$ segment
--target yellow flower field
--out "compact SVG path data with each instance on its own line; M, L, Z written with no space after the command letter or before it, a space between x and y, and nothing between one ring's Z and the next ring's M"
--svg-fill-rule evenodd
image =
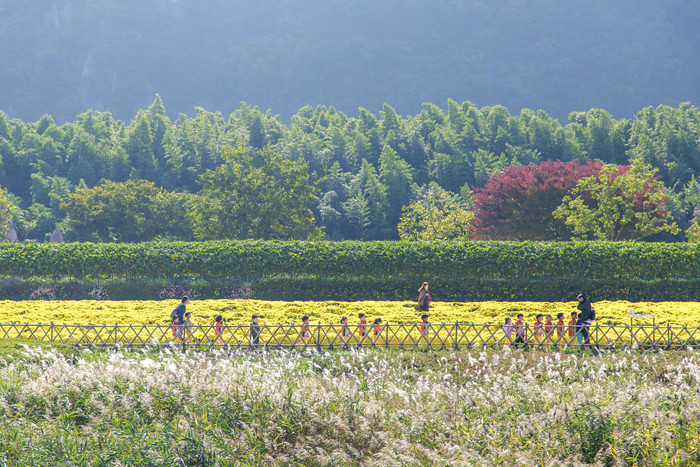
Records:
M295 302L248 300L193 300L187 308L192 314L192 321L197 325L211 324L216 314L222 314L228 325L249 324L251 315L258 314L260 324L299 324L304 313L309 315L311 324L337 324L342 316L347 316L350 324L357 323L357 314L366 313L369 324L378 316L386 323L414 323L420 321L420 312L413 309L414 302L373 301L343 302L332 301L320 302ZM168 324L170 313L177 304L178 300L152 301L85 301L0 301L0 323L37 323L102 324ZM523 313L527 323L533 324L537 313L550 314L555 318L557 313L564 312L567 322L571 312L576 310L576 302L434 302L429 314L431 323L453 323L502 324L505 317ZM657 325L662 324L696 326L700 325L700 302L653 302L601 301L593 304L599 324L630 324L629 311L655 314ZM635 324L651 324L651 320L635 320Z

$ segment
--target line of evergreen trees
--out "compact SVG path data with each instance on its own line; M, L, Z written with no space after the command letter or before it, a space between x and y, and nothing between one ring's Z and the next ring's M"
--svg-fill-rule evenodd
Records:
M640 158L658 169L663 181L671 192L670 210L683 231L700 216L700 187L693 176L700 168L700 109L691 105L649 107L638 112L632 120L615 120L603 108L571 113L565 126L542 111L524 109L516 116L502 106L476 108L472 103L448 100L446 110L430 102L416 116L400 116L386 103L378 116L360 107L357 117L350 117L330 106L302 107L287 126L276 116L244 103L227 117L198 107L194 118L183 114L172 122L159 95L148 109L139 111L129 124L114 119L109 112L88 111L70 123L58 126L48 115L33 123L9 118L0 110L0 186L8 191L19 239L44 241L56 225L61 226L67 240L99 239L92 232L68 230L64 202L79 188L94 187L109 181L148 180L166 192L198 193L202 189L200 175L221 165L223 148L243 144L257 151L269 145L284 159L296 161L302 158L308 163L309 182L318 185L318 201L308 206L328 239L398 239L397 226L403 208L432 182L469 200L473 188L483 186L490 176L508 165L538 164L546 160L581 161L595 159L614 164L628 164L631 158ZM165 235L172 239L192 240L193 229L181 229Z

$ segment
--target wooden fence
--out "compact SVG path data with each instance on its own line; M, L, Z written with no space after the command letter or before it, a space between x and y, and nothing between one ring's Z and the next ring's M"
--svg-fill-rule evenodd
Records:
M507 336L503 325L462 323L442 324L429 324L423 331L420 324L386 324L376 332L372 325L350 325L345 328L338 324L325 324L309 325L307 336L301 336L301 326L284 324L260 325L258 339L252 338L250 325L226 325L218 336L214 327L198 325L185 329L169 325L43 324L0 323L0 338L4 338L98 347L131 346L159 346L175 344L184 348L303 348L307 347L326 348L360 347L458 349L478 346L497 348L507 346L519 348L541 349L577 347L580 339L565 329L560 336L556 328L542 336L534 335L530 326L525 325L521 335L514 332ZM661 325L595 325L588 328L589 345L604 349L642 348L671 349L700 348L700 327ZM571 329L573 334L578 330Z

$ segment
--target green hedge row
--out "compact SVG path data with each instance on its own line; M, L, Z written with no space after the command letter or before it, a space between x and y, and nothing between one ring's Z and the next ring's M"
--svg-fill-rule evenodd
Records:
M162 277L193 276L238 278L244 280L277 275L350 276L437 275L467 278L504 277L574 277L581 276L599 278L618 277L659 278L692 278L700 276L700 244L674 243L572 242L294 242L268 241L219 241L215 242L187 243L93 244L89 243L57 244L0 244L0 276L25 277L90 277L113 276Z
M252 298L252 290L244 285L237 286L228 281L216 280L194 279L177 280L141 278L123 279L63 279L57 280L36 278L26 280L18 279L0 280L0 299L15 300L148 300L179 299L186 295L197 299Z
M669 301L697 301L700 296L700 278L688 279L643 280L636 278L599 279L579 278L537 279L513 278L465 278L425 276L417 277L393 276L380 279L364 276L360 277L281 277L257 279L247 285L233 284L228 281L198 279L171 281L164 279L130 279L8 280L0 281L0 297L11 300L72 299L152 300L180 298L186 294L196 299L217 298L252 298L268 300L348 300L415 300L419 283L426 279L430 282L431 295L438 301L573 301L578 292L583 292L594 300Z
M424 277L419 278L393 277L378 280L373 277L274 278L259 280L250 285L256 299L280 300L415 300L421 280L428 279L432 297L439 301L574 301L577 294L582 292L594 300L665 301L697 301L700 296L700 278L684 279L645 280L636 278L601 279L581 278L531 279L521 278L482 278Z

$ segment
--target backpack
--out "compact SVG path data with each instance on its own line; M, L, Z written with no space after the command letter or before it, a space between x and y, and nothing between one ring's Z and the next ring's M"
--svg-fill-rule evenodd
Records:
M173 310L170 315L170 321L173 322L177 319L178 315L177 314L177 308Z

